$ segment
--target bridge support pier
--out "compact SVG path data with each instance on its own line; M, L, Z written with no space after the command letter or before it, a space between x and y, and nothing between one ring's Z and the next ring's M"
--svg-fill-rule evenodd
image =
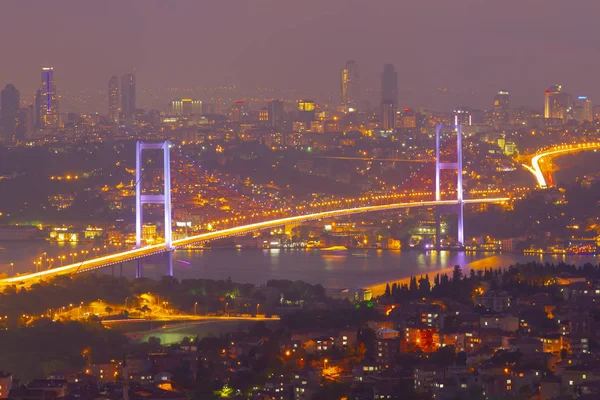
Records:
M173 255L172 251L167 251L166 253L165 251L166 261L167 259L166 274L168 276L174 276L173 269Z
M441 170L446 169L457 171L456 192L458 203L453 209L452 212L457 214L458 219L457 226L457 242L460 246L464 246L464 220L463 215L464 211L463 194L463 179L462 174L463 170L462 149L462 129L460 124L455 124L456 134L456 162L441 162L440 155L440 148L441 124L436 125L436 134L435 141L436 145L435 152L436 157L435 180L435 191L436 201L441 201ZM441 211L438 206L436 210L436 247L441 249Z
M441 213L438 207L437 206L435 211L436 215L436 224L435 243L435 247L437 250L441 249Z
M138 259L136 265L136 272L135 276L137 280L137 278L142 278L143 276L143 261L142 259Z

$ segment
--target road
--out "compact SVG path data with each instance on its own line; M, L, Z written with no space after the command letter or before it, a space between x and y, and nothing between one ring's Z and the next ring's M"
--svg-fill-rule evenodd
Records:
M143 318L121 319L102 320L102 324L110 326L111 324L130 323L153 322L175 322L180 321L184 322L205 321L277 321L281 319L277 316L268 317L260 316L256 317L252 316L206 316L196 315L198 316L190 315L174 315L170 316Z
M563 155L576 152L583 151L595 150L600 148L600 143L580 143L580 144L556 146L538 153L531 158L531 165L522 164L526 169L533 174L537 182L539 188L547 188L548 186L547 178L549 171L543 171L543 159L548 157L552 158Z
M300 215L261 222L201 234L186 238L173 241L172 248L176 249L201 243L212 240L235 236L245 235L251 232L278 227L279 226L319 219L335 217L368 212L387 211L395 209L418 207L430 207L444 205L457 205L459 200L443 200L441 201L430 201L395 203L383 205L374 205L327 211L312 214ZM1 279L0 283L5 285L22 284L28 285L42 279L63 275L86 272L125 262L139 259L168 251L163 243L125 251L51 269ZM485 198L464 200L464 204L479 203L501 203L509 200L509 198Z

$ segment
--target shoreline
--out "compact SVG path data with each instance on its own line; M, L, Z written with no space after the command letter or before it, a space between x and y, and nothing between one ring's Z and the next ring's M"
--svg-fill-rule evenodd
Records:
M472 269L476 271L488 268L506 268L519 262L515 259L511 260L507 265L506 261L500 263L493 260L497 259L499 254L495 254L486 258L474 261L466 265L459 265L463 274L470 273L468 272ZM373 297L384 295L386 285L395 283L402 284L409 284L411 276L406 276L395 280L382 282L364 287L371 290ZM447 274L451 275L454 269L454 265L434 271L423 273L425 274L411 275L417 278L423 275L429 274L429 279L432 284L436 274ZM516 253L504 253L505 255L510 254L518 254Z

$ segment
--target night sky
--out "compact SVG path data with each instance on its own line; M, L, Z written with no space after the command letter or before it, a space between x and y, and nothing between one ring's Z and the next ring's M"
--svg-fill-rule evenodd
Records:
M298 90L292 97L312 97L324 102L339 92L339 70L348 59L359 63L363 92L374 104L379 101L380 76L384 63L394 63L399 74L400 106L428 107L442 111L460 104L483 108L490 107L494 93L503 88L512 92L514 105L529 105L541 109L544 89L558 82L572 95L586 95L600 105L599 0L300 0L97 0L1 0L0 5L0 86L12 82L27 99L39 85L41 65L54 65L58 89L73 94L85 89L94 95L87 106L105 112L106 106L98 92L105 89L111 73L123 74L135 68L139 88L162 89L169 87L236 85L249 93L260 87ZM447 94L439 94L438 87L451 89Z

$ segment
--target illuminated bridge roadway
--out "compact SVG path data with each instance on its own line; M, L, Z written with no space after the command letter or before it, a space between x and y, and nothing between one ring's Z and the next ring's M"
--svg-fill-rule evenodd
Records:
M551 161L553 158L571 153L600 149L600 143L589 142L587 143L561 145L540 151L533 156L530 161L531 165L523 164L523 167L533 174L537 182L539 188L546 188L553 184L552 177L552 171L551 164L549 164L545 161Z
M383 205L374 205L327 211L317 213L293 216L205 233L183 239L173 241L171 250L201 243L212 240L241 235L260 230L273 228L284 225L298 223L318 219L370 212L385 211L403 208L457 205L459 200L442 200L440 201L429 201L398 203ZM66 275L91 271L169 251L164 244L158 244L125 251L95 258L76 263L38 272L14 276L0 280L0 284L8 285L15 284L31 284L41 279L49 278L61 275ZM463 200L463 204L482 203L499 203L510 200L508 198L484 198Z

